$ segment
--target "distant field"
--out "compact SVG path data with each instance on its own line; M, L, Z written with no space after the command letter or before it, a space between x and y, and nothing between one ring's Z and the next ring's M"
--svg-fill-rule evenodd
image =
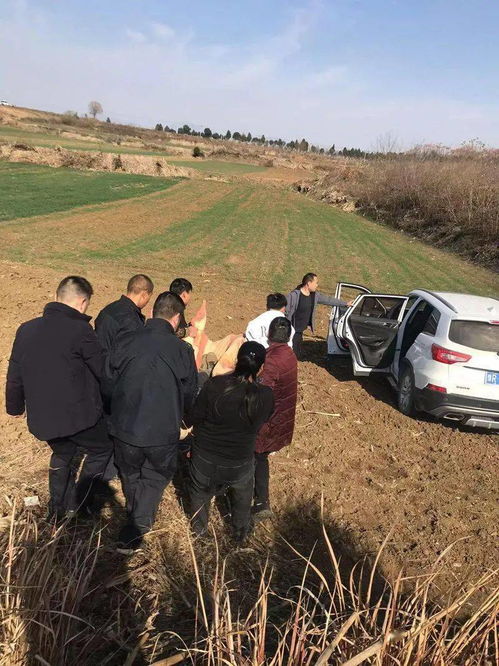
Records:
M137 197L170 187L179 180L173 179L169 180L146 176L95 172L17 163L0 162L0 221L42 215L85 205Z
M184 180L175 188L170 187L177 181L143 176L78 171L5 163L0 167L0 219L13 221L3 223L0 232L0 257L33 263L67 265L84 264L126 267L139 265L151 270L188 273L193 270L221 271L226 278L237 283L284 291L295 285L302 274L310 270L318 271L324 290L332 290L337 280L348 280L367 285L374 289L401 292L420 287L495 295L499 292L499 276L423 244L395 231L282 188L269 188L253 183L232 183L204 180ZM77 206L140 196L140 199L90 211L77 211ZM80 240L76 247L67 247L63 230L69 226L78 228ZM72 212L44 218L32 217L28 223L13 219L67 210ZM220 162L226 169L246 166ZM141 196L166 189L152 197ZM195 163L206 167L208 161Z
M180 160L170 159L169 162L176 165L196 169L204 172L229 175L233 174L235 175L248 173L265 171L267 167L242 163L220 161L214 160Z
M170 154L167 150L163 151L159 148L156 150L151 150L118 145L108 142L88 141L49 133L21 130L15 127L0 126L0 141L3 140L10 142L20 142L35 146L52 148L56 146L60 146L64 148L76 150L131 154L150 155L166 158ZM167 141L163 145L169 145ZM67 131L71 131L70 126ZM76 133L78 128L74 128Z

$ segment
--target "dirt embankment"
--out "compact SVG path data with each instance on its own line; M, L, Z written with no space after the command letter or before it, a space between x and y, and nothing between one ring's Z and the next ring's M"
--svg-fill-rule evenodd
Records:
M35 164L41 164L54 167L68 167L78 169L84 169L96 171L113 171L153 176L168 177L191 177L195 175L194 171L187 168L176 166L164 159L156 156L69 150L59 147L54 148L34 147L27 144L18 143L0 146L0 158L13 162L19 162Z

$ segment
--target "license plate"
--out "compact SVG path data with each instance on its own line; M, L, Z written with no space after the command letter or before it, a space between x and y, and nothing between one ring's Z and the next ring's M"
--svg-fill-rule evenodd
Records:
M499 385L499 373L495 372L486 372L485 379L485 384L498 385Z

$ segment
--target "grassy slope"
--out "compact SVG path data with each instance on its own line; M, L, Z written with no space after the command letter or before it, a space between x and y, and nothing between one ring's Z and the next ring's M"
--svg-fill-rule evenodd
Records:
M16 142L25 143L32 146L36 146L52 148L59 146L68 149L88 151L97 151L109 153L138 154L136 155L150 155L164 158L171 154L167 147L171 143L166 140L162 142L162 146L166 146L164 152L159 145L157 150L148 150L144 148L118 145L110 142L102 141L93 141L65 136L61 136L53 133L24 130L16 127L0 126L0 139L9 143ZM78 133L78 128L72 128L69 126L66 131L70 132L73 131Z
M153 177L127 174L119 174L84 171L63 168L59 169L37 165L0 162L0 221L46 214L85 205L135 197L165 189L179 181L175 179L167 180Z
M480 294L498 294L499 276L355 215L346 213L288 191L248 184L230 184L204 181L209 192L219 193L212 202L181 220L174 203L168 204L169 192L139 199L144 231L132 240L118 236L115 240L96 238L92 249L80 248L77 254L66 247L63 239L50 241L48 252L39 261L53 261L59 265L83 262L143 266L145 270L168 265L170 271L189 273L189 269L209 267L226 275L235 282L270 289L286 290L294 286L303 273L311 269L319 272L324 289L331 290L339 279L365 284L376 290L402 292L418 287L474 292ZM13 175L0 170L0 192L10 188L11 198L8 206L19 215L29 215L30 207L45 200L45 213L65 206L74 205L127 197L171 185L171 181L119 174L85 173L17 165L12 171L18 178L14 187L7 185ZM29 223L29 230L23 231L23 222L3 223L5 249L0 255L12 259L21 259L26 246L47 246L48 228L33 218ZM184 181L183 187L191 189L193 200L199 197L196 181ZM94 236L92 229L84 227L79 230L84 237ZM163 204L163 215L158 215L158 196ZM154 230L149 222L155 220Z

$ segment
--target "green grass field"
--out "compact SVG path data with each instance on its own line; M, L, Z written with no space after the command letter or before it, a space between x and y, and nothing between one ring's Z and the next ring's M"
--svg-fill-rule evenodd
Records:
M338 280L354 281L376 290L404 293L417 287L497 295L499 288L498 275L358 216L309 199L286 188L265 187L256 183L197 180L168 181L164 179L120 174L85 172L17 164L0 163L0 219L4 220L0 228L0 258L74 269L79 266L106 267L140 267L147 271L187 274L208 269L245 288L258 284L261 288L284 290L294 286L302 274L310 270L318 271L324 290L331 290ZM79 230L79 243L68 248L63 231L68 225ZM138 197L132 201L121 201L111 206L101 203ZM52 217L35 217L60 210ZM82 210L79 206L95 204Z
M73 150L104 152L105 153L115 153L156 156L164 158L173 153L166 148L163 152L160 147L154 150L137 147L117 145L109 142L101 141L87 141L83 139L79 139L46 132L40 132L24 130L14 127L4 126L0 126L0 141L25 143L35 147L42 147L53 148L57 146ZM162 145L168 146L170 142L164 141ZM71 127L68 127L67 131L71 132ZM75 128L76 133L79 128Z
M0 162L0 221L35 216L74 208L80 206L136 197L170 187L178 181L174 179L168 180L146 176L82 171L27 164Z

